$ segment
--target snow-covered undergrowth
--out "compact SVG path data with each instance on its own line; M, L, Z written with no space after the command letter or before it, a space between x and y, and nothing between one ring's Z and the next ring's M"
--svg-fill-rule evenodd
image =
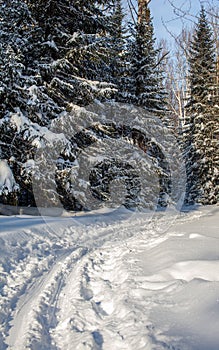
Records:
M4 192L6 194L11 192L17 189L18 187L16 184L13 174L9 166L8 165L6 160L0 160L0 194L1 196Z
M152 220L145 214L137 215L124 219L127 213L123 212L120 219L118 213L83 215L72 218L46 218L26 216L0 217L0 318L1 330L0 349L21 350L27 349L38 350L80 350L84 349L105 350L148 350L170 349L175 350L219 350L219 241L218 229L219 207L212 206L199 208L193 211L179 213L173 226L169 227L170 213L160 219L158 214Z

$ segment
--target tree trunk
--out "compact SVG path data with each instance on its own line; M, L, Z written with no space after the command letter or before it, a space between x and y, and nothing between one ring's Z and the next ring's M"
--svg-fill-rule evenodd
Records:
M138 22L139 24L143 22L144 22L148 23L150 19L150 11L148 7L148 3L149 4L151 0L138 0Z

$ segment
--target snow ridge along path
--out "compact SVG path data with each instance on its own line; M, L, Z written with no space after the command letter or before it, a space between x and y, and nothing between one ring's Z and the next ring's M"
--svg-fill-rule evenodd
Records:
M196 340L198 323L194 318L190 333L186 327L186 317L189 310L180 293L186 292L189 298L189 286L194 296L197 290L209 291L210 299L200 308L203 312L205 304L213 307L213 299L219 290L217 282L218 264L218 240L217 233L218 207L209 209L201 209L187 214L181 213L176 221L178 226L164 230L165 224L168 228L170 219L169 214L161 220L155 218L151 221L144 215L135 216L127 220L115 220L112 214L106 215L106 220L100 224L98 216L67 218L47 218L47 225L42 218L14 217L2 217L1 250L1 264L0 277L1 295L0 304L1 338L0 349L21 350L27 349L36 350L78 350L89 349L100 350L181 349L218 350L219 338L208 333L202 344L210 344L210 347L200 347ZM201 233L197 223L210 221L212 225L212 230L208 229L209 236ZM174 320L184 327L182 332L174 325L172 334L170 325ZM179 251L177 244L186 243L188 249ZM181 320L177 320L173 309L180 311ZM214 314L214 324L219 325L218 316ZM200 250L194 254L194 241ZM195 307L191 305L191 315L195 315Z

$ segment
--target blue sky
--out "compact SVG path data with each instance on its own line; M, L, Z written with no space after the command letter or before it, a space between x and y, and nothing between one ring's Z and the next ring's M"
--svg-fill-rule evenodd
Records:
M169 31L175 35L179 34L184 24L185 25L191 25L196 19L192 16L197 16L200 10L200 1L198 0L185 1L181 0L173 0L172 3L177 7L182 9L185 13L192 14L190 15L182 16L183 12L175 10L170 4L168 0L152 0L150 4L151 14L152 12L154 26L155 30L155 36L159 39L165 37L169 38L170 36L167 31L165 25ZM178 12L178 14L173 12L176 11ZM164 25L162 22L164 22L165 26Z
M205 7L207 3L217 3L218 6L218 0L207 0L209 1L201 0L203 1L197 0L151 0L150 5L151 12L152 14L155 32L155 35L157 39L165 38L170 39L171 37L162 22L164 22L167 27L169 31L175 35L179 34L184 24L185 25L190 25L190 27L195 20L196 22L196 17L200 10L200 1ZM186 13L191 15L184 16L180 18L175 12L174 14L174 8L170 4L171 1L176 7L183 9L182 10ZM127 1L123 0L123 4L126 9L127 6ZM137 0L132 0L133 4L136 4L137 8Z

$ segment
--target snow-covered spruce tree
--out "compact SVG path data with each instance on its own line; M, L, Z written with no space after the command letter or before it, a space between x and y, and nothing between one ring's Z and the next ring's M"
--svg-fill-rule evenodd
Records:
M16 180L20 186L19 204L32 204L31 171L36 146L40 148L42 135L47 133L45 126L53 119L62 113L69 103L86 104L96 98L103 99L111 96L116 90L112 84L111 71L109 63L110 57L109 53L112 43L111 37L113 32L112 9L113 2L101 1L50 1L46 2L25 0L0 1L1 22L0 31L1 87L0 91L1 113L0 129L1 135L2 157L9 160Z
M46 125L50 119L53 119L63 111L48 95L38 68L37 66L32 69L29 64L30 60L29 56L33 43L33 36L35 35L36 25L27 6L23 1L14 0L12 1L0 1L0 8L1 19L0 26L0 130L0 136L1 158L7 160L13 172L15 180L19 185L18 204L33 204L34 200L31 191L31 177L29 173L29 166L34 155L34 141L41 127ZM4 202L7 203L7 197L10 204L10 194L4 196ZM36 127L29 128L32 123Z
M127 35L127 30L123 23L124 18L124 14L121 0L116 0L115 3L114 8L111 19L112 21L112 30L110 34L111 43L110 62L109 60L110 68L110 74L112 82L117 86L118 92L116 96L117 100L119 95L122 88L123 80L122 82L122 77L125 71L125 66L126 53L125 51Z
M214 93L216 63L215 58L215 44L212 38L212 31L208 23L204 8L202 6L199 18L190 46L189 55L189 72L190 94L186 108L186 122L184 128L185 155L187 174L187 192L186 203L191 204L196 202L204 204L212 204L218 202L219 184L219 143L218 139L219 119L219 114L218 101L215 100Z
M41 44L42 49L48 47L48 55L38 55L37 63L41 69L41 73L44 77L50 96L61 106L67 107L69 103L84 105L91 102L95 99L108 97L115 92L114 86L109 83L108 75L110 74L109 59L109 41L107 38L107 33L112 30L112 22L110 19L113 1L108 2L104 1L48 1L46 4L42 1L28 0L27 2L35 19L39 24L42 31L43 42Z
M134 31L132 40L129 41L128 48L129 54L126 75L125 73L122 95L131 102L142 107L148 111L162 118L166 112L166 104L165 100L166 96L162 82L163 78L162 73L158 66L158 54L159 50L155 49L155 42L153 25L149 8L148 7L147 1L139 1L139 8L138 21Z
M26 1L39 28L38 30L41 34L42 40L38 39L38 49L34 52L32 67L36 66L39 67L40 73L44 80L49 96L60 106L64 106L67 110L71 110L72 104L85 105L91 102L95 99L103 100L113 97L116 91L115 85L118 71L114 64L119 62L116 56L120 48L118 43L119 39L116 37L117 27L119 20L117 11L118 5L113 2L99 1L76 2L70 1L50 1L46 4L36 1ZM68 170L65 166L62 170L58 170L56 175L57 187L60 197L66 208L76 209L77 204L66 189L67 174ZM62 153L66 164L72 161L69 151ZM49 49L45 55L45 47ZM117 42L114 41L115 36Z
M29 18L29 14L24 5L19 1L0 1L0 12L1 16L0 27L0 96L0 114L2 118L8 110L13 110L13 108L23 104L21 91L27 80L24 73L23 51L26 41L26 36L27 32L25 28L29 27L31 22Z
M1 86L0 93L1 115L2 117L18 108L33 121L44 125L62 111L48 96L37 66L31 69L30 62L30 57L36 30L36 24L32 18L29 10L24 1L14 0L8 1L0 2L1 21L0 24L0 55L1 67L0 71L1 77L0 82Z

